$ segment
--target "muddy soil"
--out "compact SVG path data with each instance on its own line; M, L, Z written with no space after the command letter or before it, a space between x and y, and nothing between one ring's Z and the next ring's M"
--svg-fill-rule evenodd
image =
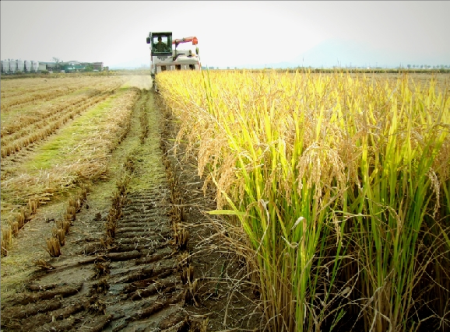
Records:
M46 251L45 240L61 213L62 203L42 208L20 233L7 257L2 258L2 293L1 328L5 331L252 331L264 329L260 310L257 287L252 283L245 261L226 244L226 235L204 212L215 208L214 192L210 189L205 197L202 190L203 182L196 174L195 159L184 159L184 146L178 146L177 155L173 155L173 144L177 129L176 121L159 107L157 94L149 90L149 78L139 78L132 84L142 89L134 108L130 129L126 138L114 152L107 179L92 185L76 216L59 257L50 257Z

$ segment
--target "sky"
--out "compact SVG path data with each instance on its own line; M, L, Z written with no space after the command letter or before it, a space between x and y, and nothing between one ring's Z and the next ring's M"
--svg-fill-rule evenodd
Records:
M13 59L51 61L55 57L63 61L103 62L105 66L118 67L150 65L149 46L145 40L150 32L173 31L173 38L197 36L202 65L212 67L242 67L269 66L282 63L286 65L322 62L352 63L356 65L372 65L379 60L380 64L425 62L450 65L450 2L446 1L310 1L120 1L1 1L1 59Z

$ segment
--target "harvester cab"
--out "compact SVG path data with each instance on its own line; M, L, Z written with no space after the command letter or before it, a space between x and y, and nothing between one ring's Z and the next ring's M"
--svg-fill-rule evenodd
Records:
M195 50L189 49L179 50L178 45L186 43L192 43L193 46L198 44L198 40L197 37L189 37L172 40L172 32L150 32L146 40L147 44L150 44L151 60L151 75L153 79L157 74L163 71L174 70L199 70L201 69L198 46Z
M172 56L172 32L159 32L157 33L150 33L147 39L147 44L150 44L151 56L163 57Z

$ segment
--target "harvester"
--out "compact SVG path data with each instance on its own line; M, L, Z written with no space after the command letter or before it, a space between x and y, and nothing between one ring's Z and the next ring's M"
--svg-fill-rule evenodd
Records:
M153 80L157 74L163 71L176 70L201 70L198 46L193 50L189 49L183 50L177 50L178 45L185 43L192 43L192 45L197 45L198 41L197 37L188 37L180 39L172 39L172 32L150 32L146 40L147 44L150 44L151 56L151 75Z

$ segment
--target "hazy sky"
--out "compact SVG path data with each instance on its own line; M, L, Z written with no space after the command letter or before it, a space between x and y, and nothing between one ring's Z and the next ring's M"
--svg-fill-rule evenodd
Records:
M267 64L290 60L331 38L338 38L364 44L374 49L386 51L390 54L408 54L420 56L447 56L450 65L450 1L391 1L385 2L351 1L347 2L303 1L232 1L228 2L206 1L47 1L7 1L1 0L1 59L13 58L27 60L51 61L54 56L66 61L73 60L90 62L103 61L105 65L113 66L126 63L149 64L149 47L144 40L150 31L172 31L174 38L197 36L202 64L210 66L232 66Z

